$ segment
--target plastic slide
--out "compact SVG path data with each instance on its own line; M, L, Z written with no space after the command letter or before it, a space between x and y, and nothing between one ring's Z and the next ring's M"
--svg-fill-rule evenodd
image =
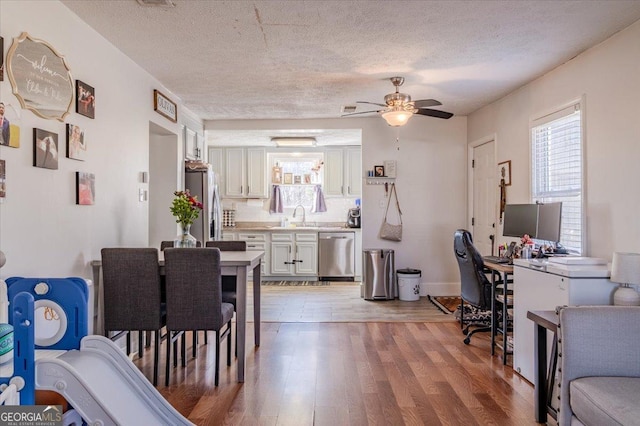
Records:
M117 345L103 336L91 335L82 338L80 350L71 350L55 358L41 358L36 361L36 389L52 390L62 395L74 408L88 424L112 425L193 425L167 402Z

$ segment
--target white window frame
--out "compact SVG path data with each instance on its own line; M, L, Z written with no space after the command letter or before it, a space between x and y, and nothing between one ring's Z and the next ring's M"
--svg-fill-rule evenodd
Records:
M268 153L269 173L276 164L289 161L291 162L302 161L312 161L318 163L324 163L324 152L307 151L305 152L296 151L294 152L276 152ZM318 181L312 184L304 184L304 182L297 184L294 183L288 184L281 183L280 185L283 191L292 190L299 190L312 188L313 186L318 185L323 186L324 175L322 167L319 172L319 177ZM308 209L312 209L313 205L313 199L307 199L301 204ZM285 202L284 209L292 209L296 207L296 203L292 205ZM271 183L271 176L269 175L268 179Z
M586 229L586 173L585 150L585 104L584 97L577 100L572 101L545 114L541 114L530 120L529 130L530 140L529 152L530 154L530 196L531 202L545 202L562 201L562 196L580 196L580 247L573 245L562 238L560 242L568 248L572 254L584 255L586 251L586 242L587 238ZM554 193L554 191L540 191L536 186L536 165L534 155L535 133L535 129L545 125L550 124L557 120L567 117L575 113L579 114L580 122L580 161L581 165L580 188L569 193L563 192ZM565 234L565 218L566 211L563 204L563 221L561 234Z

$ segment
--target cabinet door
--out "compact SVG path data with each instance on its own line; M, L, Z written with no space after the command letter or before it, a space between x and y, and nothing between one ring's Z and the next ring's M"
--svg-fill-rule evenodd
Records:
M234 198L243 198L245 195L245 187L246 165L245 154L246 152L244 148L225 148L225 168L226 172L225 187L225 193L227 197Z
M225 187L225 165L223 149L221 148L209 147L207 155L207 162L212 165L212 169L216 175L219 191L224 191Z
M247 181L246 196L250 198L268 198L266 151L264 148L247 148Z
M526 317L528 311L539 310L553 310L558 306L568 304L568 279L541 271L532 270L525 267L515 266L514 271L514 330L513 334L514 342L514 356L513 361L515 370L528 380L533 383L534 379L534 323ZM548 347L549 353L551 349L551 333L549 333Z
M346 196L361 196L362 192L362 183L361 148L350 148L345 151L346 161L346 169L345 173L346 179L345 186Z
M298 275L317 275L317 242L297 242L295 250L295 273Z
M343 154L343 149L327 149L325 152L325 159L324 184L323 191L325 196L343 196L343 175L344 171Z
M197 133L190 129L185 126L184 129L184 137L185 159L194 160L198 159L197 154Z
M271 268L270 275L293 275L292 255L293 251L293 243L289 242L271 242Z

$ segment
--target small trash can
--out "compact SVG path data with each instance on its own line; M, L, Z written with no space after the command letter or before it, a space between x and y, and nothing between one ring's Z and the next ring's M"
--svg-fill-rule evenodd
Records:
M403 301L418 301L420 297L420 289L421 271L416 269L406 268L397 270L397 278L399 295L399 299Z
M394 274L394 250L390 249L367 249L363 251L363 281L361 289L361 296L366 300L393 300L397 295L397 285Z

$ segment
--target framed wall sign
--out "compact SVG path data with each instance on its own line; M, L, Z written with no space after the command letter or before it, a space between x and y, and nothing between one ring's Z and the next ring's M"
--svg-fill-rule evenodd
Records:
M177 105L157 90L154 90L154 110L160 114L164 116L173 122L177 122Z
M15 38L7 54L7 72L14 94L18 99L22 108L30 110L42 118L64 121L65 116L69 114L74 98L73 80L68 66L64 58L53 47L43 40L35 39L23 32L19 37Z
M79 80L76 80L76 112L89 118L94 119L95 117L95 89L91 86Z

